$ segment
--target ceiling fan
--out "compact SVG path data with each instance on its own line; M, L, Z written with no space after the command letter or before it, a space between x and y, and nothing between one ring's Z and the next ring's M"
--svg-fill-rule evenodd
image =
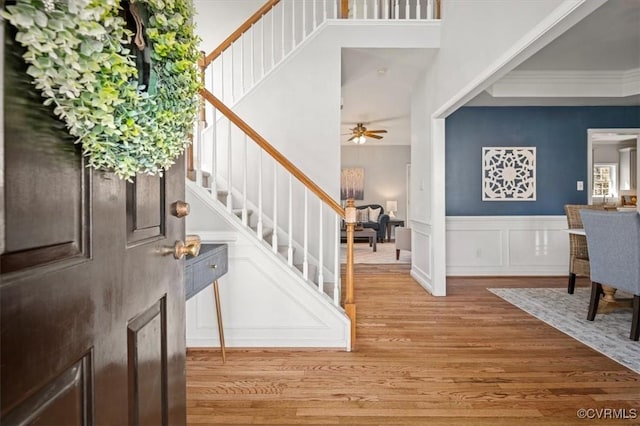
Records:
M347 141L353 142L357 144L362 144L366 142L367 137L376 139L380 139L384 138L376 133L387 133L387 130L368 130L364 125L364 123L357 123L356 127L352 128L350 133L351 137Z

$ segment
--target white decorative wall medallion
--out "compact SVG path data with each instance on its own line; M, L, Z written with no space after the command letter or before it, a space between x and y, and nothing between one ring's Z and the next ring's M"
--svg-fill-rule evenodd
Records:
M536 201L536 147L483 147L483 190L482 197L483 201Z

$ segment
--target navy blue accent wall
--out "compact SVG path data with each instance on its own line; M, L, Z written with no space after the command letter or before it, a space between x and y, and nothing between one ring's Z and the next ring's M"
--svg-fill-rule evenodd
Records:
M451 216L513 215L564 215L564 203L587 204L587 128L640 128L640 106L627 107L469 107L461 108L446 119L446 215ZM482 201L482 146L536 146L537 201L510 201L506 202ZM584 191L576 191L576 181L584 181Z

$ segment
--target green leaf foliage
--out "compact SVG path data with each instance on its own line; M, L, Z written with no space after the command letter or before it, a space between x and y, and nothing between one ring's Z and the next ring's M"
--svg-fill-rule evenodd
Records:
M137 173L160 174L172 165L190 142L189 137L197 112L200 78L197 62L200 54L198 50L199 39L195 35L192 23L193 7L190 0L136 0L148 11L147 35L152 47L151 55L155 86L153 93L144 92L138 85L136 63L128 47L132 36L120 14L120 2L116 0L17 0L16 4L7 7L1 15L18 29L17 41L26 47L25 59L29 65L28 72L45 99L44 103L54 107L54 111L66 124L69 131L81 145L91 167L114 171L120 178L131 180Z

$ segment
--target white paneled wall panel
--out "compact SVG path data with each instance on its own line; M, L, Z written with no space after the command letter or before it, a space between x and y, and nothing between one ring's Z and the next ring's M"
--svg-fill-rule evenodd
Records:
M464 217L447 217L446 234L447 256L447 275L459 275L463 276L486 275L561 275L568 273L569 247L566 218L561 216L466 216Z
M500 229L463 229L461 230L451 230L447 231L447 265L456 266L502 266L502 233Z

